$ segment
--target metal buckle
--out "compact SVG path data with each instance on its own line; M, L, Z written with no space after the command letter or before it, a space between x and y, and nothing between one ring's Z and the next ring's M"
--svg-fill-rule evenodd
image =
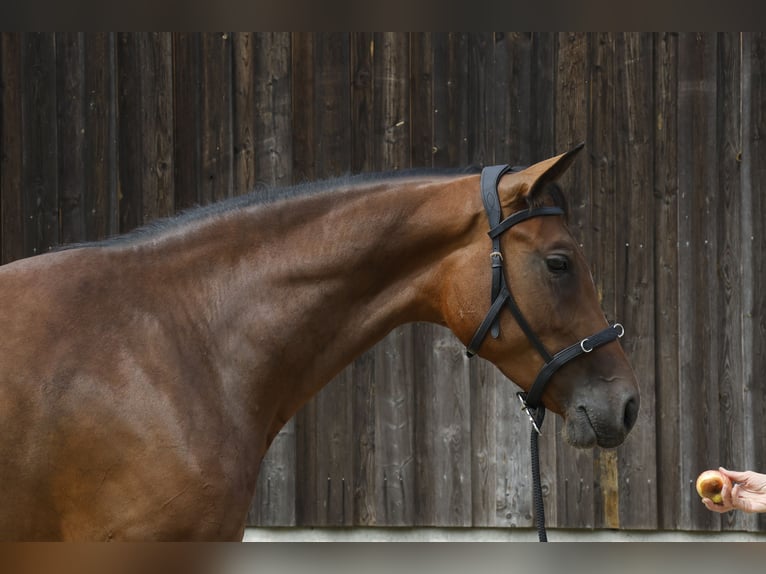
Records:
M617 336L618 338L622 338L625 332L623 325L619 323L615 323L611 326L616 329L619 328L620 332Z
M526 404L525 397L525 393L521 392L517 392L517 397L522 405L521 410L526 413L534 429L538 435L542 435L541 429L539 427L536 420L530 411L530 407Z

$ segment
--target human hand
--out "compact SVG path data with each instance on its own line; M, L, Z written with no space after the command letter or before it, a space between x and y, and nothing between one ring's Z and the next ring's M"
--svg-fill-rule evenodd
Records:
M721 492L722 500L721 504L716 504L711 500L705 497L702 501L706 508L714 512L723 513L736 509L748 513L757 513L766 512L766 475L750 471L738 472L719 467L719 471L731 480L731 486L725 482Z

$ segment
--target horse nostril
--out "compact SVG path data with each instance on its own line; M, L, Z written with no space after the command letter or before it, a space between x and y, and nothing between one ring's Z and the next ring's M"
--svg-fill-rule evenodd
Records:
M631 397L627 402L625 408L623 421L626 432L630 431L634 425L637 419L638 415L638 402L635 397Z

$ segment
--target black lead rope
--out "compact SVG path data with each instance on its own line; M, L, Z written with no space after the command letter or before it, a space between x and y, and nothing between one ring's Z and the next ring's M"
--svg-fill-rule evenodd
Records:
M545 409L539 409L539 418L536 418L535 423L531 430L530 439L530 448L533 484L533 499L535 515L535 520L539 542L547 542L547 535L545 525L545 512L540 473L539 462L538 440L540 435L539 429L541 428L545 413Z
M488 334L495 338L499 337L499 314L507 306L529 340L541 356L545 363L528 392L516 393L532 424L530 443L535 514L539 542L548 542L545 527L544 505L539 466L539 454L538 441L545 414L542 397L545 386L557 370L570 361L597 348L623 336L625 328L616 323L560 351L552 356L526 320L516 302L503 272L503 259L500 243L500 236L513 226L532 217L561 215L565 213L560 207L545 207L531 208L515 213L503 220L497 187L501 177L512 170L506 165L486 167L481 173L481 194L490 225L489 235L492 241L492 251L490 255L492 265L491 308L477 329L466 350L468 357L474 356Z

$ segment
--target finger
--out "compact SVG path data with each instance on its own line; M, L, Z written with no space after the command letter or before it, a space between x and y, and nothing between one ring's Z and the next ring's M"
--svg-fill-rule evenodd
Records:
M728 470L723 467L719 467L719 472L720 472L729 478L733 481L744 481L747 477L746 472L734 471Z
M724 513L731 509L731 508L723 504L718 504L714 503L711 499L707 498L703 498L702 502L707 509L714 512L719 513Z

